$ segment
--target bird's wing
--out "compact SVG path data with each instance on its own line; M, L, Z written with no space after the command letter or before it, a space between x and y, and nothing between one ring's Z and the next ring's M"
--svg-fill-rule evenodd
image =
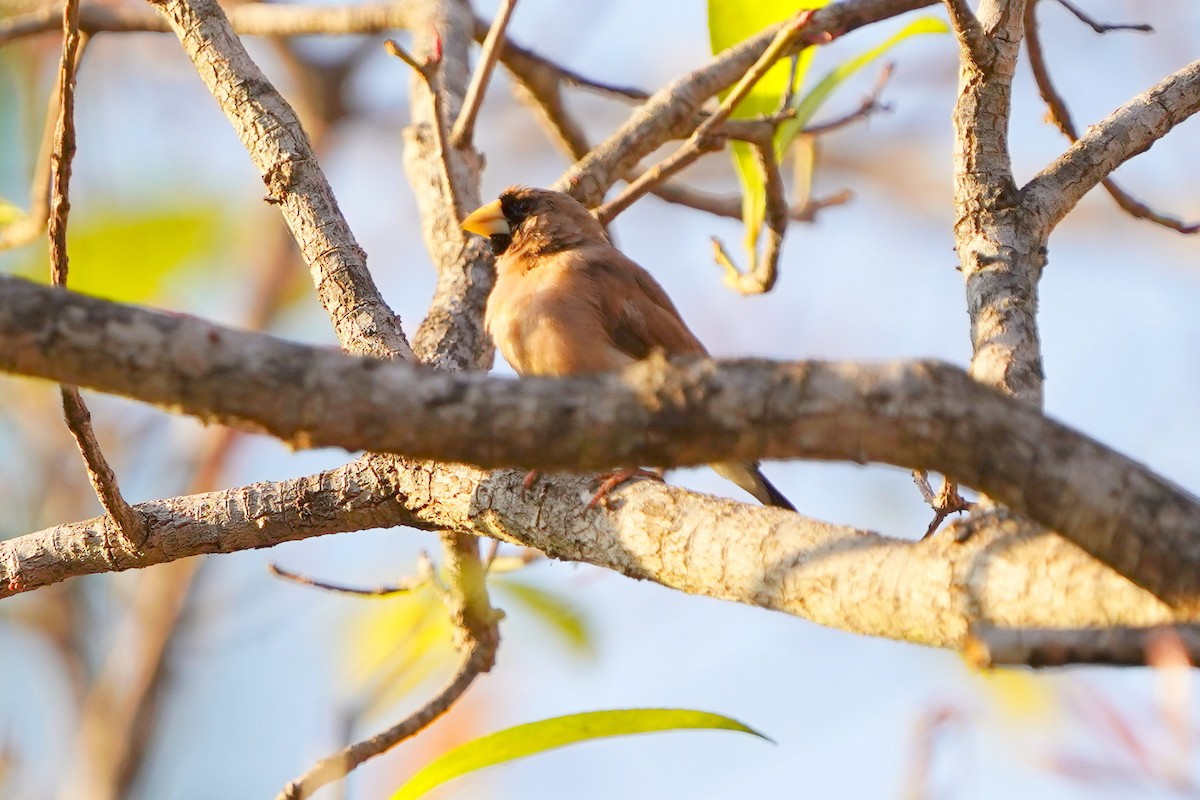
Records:
M656 348L669 354L706 353L704 346L688 327L662 287L648 272L608 244L583 248L576 252L586 259L586 271L594 286L606 332L615 346L636 360L646 358Z

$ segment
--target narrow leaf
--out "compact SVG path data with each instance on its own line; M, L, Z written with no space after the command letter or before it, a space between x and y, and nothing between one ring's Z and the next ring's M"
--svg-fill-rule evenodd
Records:
M839 65L827 73L796 105L795 117L781 124L776 140L776 152L781 155L794 138L808 123L832 93L853 74L877 59L902 41L915 35L948 32L949 28L944 21L933 17L921 17L911 22L891 37L876 47Z
M415 800L439 785L473 771L591 739L668 730L697 729L714 729L744 732L771 741L768 737L733 719L717 714L685 709L626 709L588 712L543 720L517 726L478 738L444 754L421 770L392 796L392 800Z
M490 584L503 592L525 611L556 634L577 654L589 656L595 653L595 637L591 622L580 609L569 597L520 580L506 578L492 580Z

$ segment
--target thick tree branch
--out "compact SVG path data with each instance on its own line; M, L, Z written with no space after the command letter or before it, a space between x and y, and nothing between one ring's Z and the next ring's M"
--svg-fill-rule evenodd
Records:
M970 538L960 545L955 540L961 524L926 542L900 541L783 512L695 494L646 480L623 487L611 509L586 510L585 505L595 487L590 479L566 476L540 484L536 498L521 499L522 470L488 473L466 466L420 464L384 456L368 456L322 475L140 505L150 524L150 539L138 554L120 552L116 564L105 561L99 547L108 524L103 517L56 527L0 543L0 596L43 586L77 575L143 567L193 555L263 547L331 533L401 525L495 537L540 550L555 559L585 562L687 592L777 610L850 631L938 646L960 647L972 625L984 622L1005 628L1141 626L1179 622L1196 616L1171 609L1062 539L999 513L974 521Z
M261 173L267 188L267 202L277 203L313 274L319 297L333 323L339 341L346 350L374 355L413 357L396 316L382 300L366 267L366 256L352 235L295 113L251 60L216 0L154 0L166 15L201 78L220 105Z
M1181 607L1200 601L1200 572L1178 566L1200 563L1200 508L1193 497L1128 459L939 363L881 365L694 361L674 366L652 359L615 374L573 379L507 379L430 371L410 365L363 359L46 288L15 279L0 278L0 369L84 385L137 398L208 419L270 433L297 446L335 445L492 466L593 469L619 464L681 465L761 458L849 459L931 469L979 490L1063 534L1140 584Z
M956 245L965 283L973 349L971 373L978 380L1040 406L1042 401L1043 381L1040 341L1036 323L1037 283L1045 257L1045 240L1032 236L1018 210L1007 135L1011 105L1011 87L1021 41L1023 0L981 0L974 24L955 18L960 41L959 95L953 114L955 134L955 165ZM946 0L953 11L970 14L964 2ZM985 55L973 36L983 33L990 44Z
M1048 233L1078 202L1082 197L1125 161L1145 151L1177 125L1200 111L1200 61L1195 61L1166 78L1119 108L1103 121L1093 126L1064 153L1027 184L1021 191L1021 207L1030 215L1040 230Z

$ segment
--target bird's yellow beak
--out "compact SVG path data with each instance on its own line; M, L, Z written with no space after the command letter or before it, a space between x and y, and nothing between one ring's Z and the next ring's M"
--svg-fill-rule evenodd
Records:
M484 236L507 235L511 235L511 228L503 213L500 200L498 199L479 208L467 216L461 223L461 228L469 232Z

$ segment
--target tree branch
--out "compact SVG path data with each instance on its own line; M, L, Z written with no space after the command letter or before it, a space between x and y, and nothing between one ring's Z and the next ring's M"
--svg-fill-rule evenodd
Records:
M654 94L613 134L570 168L555 183L553 188L568 192L589 207L597 206L610 187L632 171L640 161L668 141L688 136L698 123L697 114L708 99L735 84L753 66L785 22L767 29L720 54L705 66L675 81ZM817 9L805 29L809 39L829 35L840 35L870 23L933 4L936 0L847 0Z
M556 559L589 563L686 592L777 610L848 631L938 646L960 647L971 625L982 621L1008 628L1142 626L1185 621L1197 615L1172 609L1061 539L1001 514L974 521L971 538L959 545L951 531L925 542L900 541L783 512L695 494L646 480L622 488L612 509L585 510L594 487L589 479L565 476L540 484L532 503L519 496L524 471L487 473L465 466L418 464L386 456L367 456L341 468L315 476L139 505L150 525L151 537L138 554L121 553L112 565L99 552L106 522L101 518L59 526L0 543L0 596L35 588L79 575L142 567L199 554L264 547L330 533L400 525L494 537L539 550Z
M1147 150L1175 126L1200 111L1200 61L1195 61L1174 73L1120 107L1103 121L1093 126L1064 153L1044 169L1021 190L1021 205L1041 230L1048 232L1075 206L1082 197L1125 161Z
M142 399L211 420L269 433L297 446L335 445L492 466L600 469L616 464L678 465L788 457L872 461L933 470L988 494L1062 534L1175 605L1200 601L1200 572L1177 567L1200 562L1200 508L1192 496L1134 462L970 379L956 368L932 362L884 365L687 361L675 366L653 359L614 374L566 379L511 379L430 371L404 363L382 363L63 292L10 278L0 278L0 369L74 383Z
M78 0L68 0L63 7L63 42L55 94L58 104L50 161L50 196L48 221L49 253L52 285L66 286L69 269L67 233L70 204L69 186L76 143L74 116L74 95L76 83L76 65L82 46L78 23ZM145 524L124 499L116 477L102 451L91 423L91 415L76 386L65 384L60 387L65 422L81 454L89 480L102 506L114 521L124 546L136 549L146 537Z
M504 45L505 30L516 4L516 0L502 0L500 9L483 43L479 62L465 96L463 108L455 122L451 135L451 144L458 149L471 141L475 120L482 103L484 94L500 52Z
M982 25L965 0L944 0L954 31L959 42L965 65L969 64L972 70L982 74L989 72L996 55L995 46L984 30Z
M303 800L325 785L344 778L351 771L369 759L386 751L423 730L448 711L467 690L479 675L490 670L495 661L495 648L479 642L467 648L462 663L448 684L432 699L403 721L376 735L347 747L335 755L322 759L298 778L292 781L276 796L276 800Z
M1015 629L981 625L973 629L967 647L968 659L980 668L1016 664L1038 667L1062 666L1068 664L1101 664L1127 666L1153 665L1152 655L1158 641L1173 637L1186 653L1192 664L1200 663L1200 626L1194 625L1057 629Z
M620 195L597 209L596 217L605 226L653 187L692 163L704 153L723 147L725 141L717 136L717 130L730 116L734 110L779 58L800 44L809 44L833 38L827 31L809 34L808 29L815 10L806 9L797 13L777 30L769 44L723 100L717 110L697 127L685 144L653 168L642 173L623 190Z
M1078 134L1065 100L1054 85L1046 62L1035 12L1037 2L1029 2L1026 8L1025 17L1026 46L1032 72L1040 94L1047 106L1049 119L1073 144L1078 140ZM1120 208L1136 218L1143 219L1185 234L1200 233L1200 223L1185 223L1180 219L1160 213L1135 198L1122 188L1110 177L1106 177L1100 182Z
M1045 238L1039 238L1017 208L1017 197L1007 136L1011 111L1011 89L1022 33L1022 10L1026 0L981 0L974 24L957 17L971 13L962 0L946 0L958 27L960 46L959 94L953 114L955 137L955 241L966 290L973 351L970 373L978 380L1040 407L1043 393L1042 354L1036 318L1038 281L1045 258ZM982 33L990 43L987 54L981 53L975 36Z
M319 298L330 317L341 345L348 350L371 355L413 357L396 316L384 303L366 267L366 257L348 227L295 113L251 60L216 0L153 0L165 14L208 89L221 106L261 174L267 189L266 201L278 205L313 274Z
M396 2L357 5L325 6L306 4L237 4L228 9L229 20L239 34L270 36L330 35L377 33L394 29L411 29L419 4L408 0L396 0ZM80 5L80 30L89 33L112 32L172 32L168 19L144 7L108 5L90 2ZM0 45L22 37L54 30L61 15L62 3L53 3L27 13L0 20Z

